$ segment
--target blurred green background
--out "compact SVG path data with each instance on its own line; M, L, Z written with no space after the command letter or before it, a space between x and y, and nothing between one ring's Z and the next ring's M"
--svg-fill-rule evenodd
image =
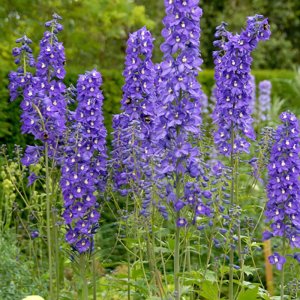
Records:
M112 114L118 112L122 92L121 88L123 83L122 72L127 39L130 32L134 31L145 25L150 29L155 39L154 61L158 62L162 59L159 46L162 41L160 34L163 25L161 21L164 16L164 0L19 0L1 0L0 11L0 60L1 64L0 73L0 143L17 144L24 145L27 139L20 135L19 112L19 101L9 104L7 87L8 83L7 76L10 70L15 69L11 52L17 38L25 34L33 40L33 48L36 56L39 49L39 41L43 34L45 21L50 20L54 11L63 17L62 23L65 29L60 35L60 39L65 45L67 60L67 70L66 83L75 83L78 75L95 67L101 71L104 80L103 89L105 97L104 112L107 126L110 130ZM205 91L208 95L213 84L212 57L214 35L215 27L223 20L229 24L229 30L238 33L245 24L246 17L258 13L268 17L271 25L272 36L270 40L260 44L254 55L253 67L257 82L266 79L271 79L273 86L273 97L285 99L284 108L298 109L299 93L294 87L294 70L300 63L300 0L275 1L257 0L246 1L240 0L200 0L200 5L203 9L203 16L201 20L201 51L204 62L203 70L199 77Z

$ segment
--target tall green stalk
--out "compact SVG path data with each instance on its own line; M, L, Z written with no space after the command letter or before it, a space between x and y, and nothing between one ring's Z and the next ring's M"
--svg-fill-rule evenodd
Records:
M176 214L175 225L175 238L174 259L174 275L175 295L175 300L180 300L181 287L180 286L180 279L179 275L180 271L180 228L181 227L177 226L177 221L180 217L180 212L179 210ZM180 197L181 189L180 182L180 177L177 173L176 176L176 195L179 200Z
M130 254L128 250L127 253L127 286L127 299L130 300L131 298L131 285L130 281L131 279L130 258ZM129 200L127 195L126 200L126 213L128 213L129 209L129 204L128 202ZM128 218L126 218L126 233L128 233Z
M233 206L234 202L234 200L235 178L236 174L233 149L234 145L234 135L233 126L231 126L231 157L230 161L231 169L231 186L230 201L230 205ZM234 298L233 285L233 274L234 254L234 250L232 246L231 245L232 239L229 244L230 250L229 248L230 253L229 258L230 262L229 269L229 300L233 300Z
M180 280L179 276L180 268L180 227L178 227L175 220L176 231L175 232L175 240L174 259L174 273L175 293L175 298L176 300L180 300ZM178 220L179 216L180 218L180 214L179 212L176 215Z
M52 226L53 224L52 233L53 257L55 258L54 265L55 270L56 292L56 297L55 299L59 300L60 294L60 289L63 288L64 284L64 276L63 272L64 266L64 260L62 256L61 254L60 256L59 234L59 230L57 224L58 219L57 218L57 211L54 209L52 209ZM55 186L57 182L55 180L52 180L51 193L51 194L56 195L58 195L58 192ZM57 202L57 197L51 199L53 200L52 204L54 207ZM52 167L50 174L52 174L53 169ZM52 161L52 166L54 166L54 161ZM49 176L52 178L53 179L53 176Z
M97 300L97 288L96 271L96 262L95 255L93 255L92 260L92 273L93 277L92 275L93 285L93 300Z
M48 254L49 282L49 299L54 299L53 282L52 257L52 246L51 225L51 207L52 209L50 194L50 177L49 170L48 149L48 144L49 143L45 142L45 160L46 180L46 217L47 237Z
M285 264L283 264L282 267L280 279L280 299L283 300L284 300L284 284L285 280L284 267ZM283 240L283 256L285 256L286 252L286 239L284 235Z
M87 257L86 258L85 254L81 254L80 257L80 274L82 287L81 300L88 300L88 286L86 270L87 268L87 262L88 264Z

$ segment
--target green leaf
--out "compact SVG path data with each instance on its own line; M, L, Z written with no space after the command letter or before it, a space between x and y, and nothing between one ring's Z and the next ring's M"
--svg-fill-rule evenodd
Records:
M203 297L208 300L218 300L218 290L217 285L209 281L204 281L202 285L202 290L200 294Z
M216 273L214 271L208 270L207 270L205 275L205 279L211 282L217 282L217 280Z
M258 291L258 287L256 287L252 289L247 289L246 291L242 291L239 295L237 299L238 300L252 300L257 299Z
M253 275L253 273L258 269L250 266L244 265L241 271L245 273L247 276L252 275Z

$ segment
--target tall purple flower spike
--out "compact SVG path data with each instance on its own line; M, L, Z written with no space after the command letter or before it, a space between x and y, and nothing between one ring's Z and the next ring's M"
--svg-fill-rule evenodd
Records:
M10 82L9 86L10 96L11 101L15 100L20 94L21 96L23 91L32 81L32 74L28 71L28 67L35 67L35 62L30 45L33 42L26 35L16 40L16 43L21 44L20 47L15 47L12 51L12 53L15 58L15 64L18 66L17 71L10 72L9 77ZM24 93L24 99L26 95L29 93ZM26 106L26 102L22 105Z
M253 89L251 85L250 67L252 62L251 53L256 47L260 40L267 40L270 35L268 20L259 15L252 17L248 17L246 29L239 34L233 35L226 30L226 24L224 23L217 27L216 37L221 38L213 43L220 49L213 53L215 65L216 95L217 101L213 115L214 122L217 127L214 137L215 142L220 153L227 156L234 152L248 152L250 144L245 137L251 139L255 139L255 134L252 126L251 109L251 101ZM232 134L234 138L233 149L231 144Z
M198 5L198 1L191 0L189 1L165 1L166 12L167 14L163 21L165 28L161 31L165 41L160 47L164 55L164 61L159 65L160 75L158 89L158 94L162 104L158 110L157 135L157 139L163 139L168 135L174 135L176 128L180 127L181 135L185 136L189 133L199 136L199 127L201 123L200 115L202 98L205 97L197 80L197 77L202 61L199 50L200 44L200 18L202 15L202 11Z
M38 134L42 129L37 125L39 116L36 110L32 105L36 105L36 98L37 92L34 86L38 83L38 78L34 76L31 72L28 71L29 67L35 67L35 63L34 58L32 54L32 49L30 48L31 40L25 36L24 36L16 40L17 43L21 43L21 46L13 49L12 53L15 58L15 63L19 66L16 72L14 71L9 74L10 83L9 86L11 101L15 100L18 96L22 96L21 107L22 111L21 118L22 128L22 133L32 133L35 138L40 138Z
M123 74L125 78L125 84L123 88L122 111L129 116L129 120L138 120L142 126L141 131L145 135L149 135L149 124L152 123L155 113L155 106L156 98L154 80L156 73L152 62L153 40L150 32L144 27L139 30L131 34L128 40L127 45L125 67Z
M156 99L156 92L154 83L156 71L152 61L153 39L150 32L144 27L139 30L131 34L128 40L126 54L125 69L123 74L125 78L125 85L123 86L122 113L113 117L113 151L112 164L115 189L119 191L122 195L126 195L130 191L129 182L132 188L140 188L142 183L141 177L149 167L146 162L153 153L154 147L152 143L153 125L155 115Z
M100 73L94 70L83 75L80 75L77 85L77 93L78 105L75 112L71 115L72 126L67 144L65 147L65 157L62 169L61 187L63 193L65 210L63 215L67 229L66 240L74 249L80 253L91 251L93 246L93 236L98 226L100 215L95 195L95 191L104 192L107 174L106 165L107 158L106 149L106 137L107 133L103 123L102 107L103 101L103 95L99 88L103 82Z
M179 212L186 206L190 206L196 215L209 213L209 209L200 210L202 203L202 194L198 184L187 182L183 192L178 194L176 190L178 184L182 184L186 174L196 179L204 173L200 165L200 155L199 150L191 141L191 136L197 139L201 138L201 103L204 102L205 96L197 79L202 61L199 50L200 30L200 20L202 13L198 0L188 0L186 1L165 1L166 15L163 21L165 27L162 32L165 42L160 46L165 58L158 68L157 92L160 104L157 109L157 116L155 122L155 139L162 150L164 154L158 169L160 178L164 179L168 178L166 188L166 198L175 211ZM176 221L177 226L185 226L187 220L183 217Z
M65 76L65 70L64 66L65 62L64 46L58 40L57 35L63 28L59 22L62 18L56 14L54 14L53 19L45 24L46 28L50 29L45 32L40 44L40 51L36 65L36 76L40 79L35 87L38 92L38 97L43 100L37 103L44 119L45 126L42 139L46 140L51 146L53 151L55 151L57 140L62 137L66 128L65 124L66 122L66 103L64 95L66 91L66 88L62 81Z
M299 180L300 172L300 161L299 157L300 149L300 140L299 136L300 132L299 122L293 113L285 112L280 115L280 119L284 123L278 127L275 136L275 141L271 152L270 161L268 167L268 174L269 178L267 188L268 200L265 213L266 218L271 224L271 230L264 233L264 239L268 239L272 237L280 237L288 239L289 243L292 248L296 247L300 248L300 184ZM277 264L283 259L272 257L269 262L276 264L278 269L282 268Z
M49 147L49 154L51 157L58 158L58 146L66 128L65 125L66 102L64 97L65 91L65 85L61 82L65 75L64 65L65 59L64 49L61 43L58 42L57 34L62 30L62 25L59 23L60 17L54 13L53 20L46 23L46 27L50 29L45 32L40 44L40 53L35 65L32 52L29 46L31 42L26 36L16 41L22 44L22 47L13 49L13 54L16 58L15 62L19 65L17 72L10 73L10 87L11 99L13 100L21 93L23 97L21 104L22 113L21 115L22 127L22 133L28 133L33 135L35 139L48 143ZM25 150L25 155L22 161L26 166L32 163L36 163L38 160L31 158L32 148ZM36 67L36 74L34 75L27 71L28 66L32 67ZM35 153L42 151L42 147L36 147Z

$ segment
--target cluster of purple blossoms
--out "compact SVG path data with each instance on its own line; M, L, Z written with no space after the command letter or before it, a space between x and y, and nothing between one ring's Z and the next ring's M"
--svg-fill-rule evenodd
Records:
M22 95L23 97L21 104L22 112L21 118L22 124L22 133L26 133L30 132L30 128L35 126L35 118L30 117L34 115L38 116L37 110L33 107L34 101L34 97L36 96L36 92L34 89L34 87L39 78L34 77L32 73L28 71L28 67L35 67L35 63L34 58L32 54L32 50L29 45L33 42L25 36L22 37L16 40L17 43L22 43L21 47L17 47L13 49L12 53L15 58L15 63L19 66L16 72L14 71L9 74L9 78L10 82L9 86L10 94L11 101L15 100L18 96Z
M103 82L100 73L94 70L83 75L80 75L77 85L77 95L78 105L75 112L71 112L70 118L72 122L71 130L65 150L65 156L62 171L61 186L63 194L65 211L63 215L67 229L66 240L72 247L72 248L80 253L91 251L93 246L93 236L97 228L100 215L95 195L95 192L103 192L105 188L107 175L106 164L107 159L106 148L106 137L107 133L103 123L102 109L103 99L103 95L99 88Z
M13 49L13 54L16 58L16 64L22 64L17 71L10 74L10 87L11 99L14 100L22 92L23 98L21 103L22 115L21 113L22 127L22 133L30 133L38 140L49 143L49 155L53 157L57 156L56 153L59 139L62 137L65 130L65 123L66 103L64 95L65 91L65 85L61 82L65 75L64 65L65 59L64 49L61 43L58 42L57 33L62 30L62 25L57 22L61 19L58 15L54 14L52 21L46 22L46 27L50 27L50 31L46 31L40 45L40 53L35 65L32 55L30 47L28 46L31 42L28 38L24 37L16 41L22 43L22 47ZM38 161L39 156L32 157L32 153L37 153L42 151L43 147L36 147L35 151L32 146L26 149L24 158L22 159L23 165L29 165ZM27 71L26 66L36 67L36 74L33 75Z
M167 15L163 22L165 27L162 31L162 35L166 41L160 46L164 54L164 61L159 65L160 72L159 74L158 95L161 100L161 105L158 109L157 123L157 139L164 139L167 135L176 136L176 128L180 128L181 133L179 134L184 140L189 132L199 137L199 127L201 124L201 120L200 116L201 110L200 106L203 95L200 85L197 80L197 76L202 62L199 51L200 27L200 18L202 15L202 11L198 5L198 1L191 0L189 1L165 1Z
M22 96L21 107L23 112L21 116L22 128L22 132L25 133L29 132L29 128L35 125L34 118L30 117L34 115L39 115L33 105L33 94L35 93L33 88L38 80L32 73L28 71L28 67L35 67L35 63L30 46L32 42L26 35L16 40L17 43L21 43L21 46L13 49L12 53L15 58L15 62L18 67L17 71L12 71L9 75L9 84L10 98L13 102L18 96ZM34 164L38 162L43 147L31 146L27 146L26 153L26 157L22 159L22 164L27 165Z
M272 86L270 81L268 80L264 80L259 83L259 88L258 107L258 117L257 115L258 121L265 121L269 120L270 117L269 114L271 107L271 88Z
M150 32L144 27L139 30L131 34L128 40L126 54L125 69L123 74L125 78L125 85L123 86L122 113L114 116L113 121L114 136L113 141L113 151L112 166L115 174L113 174L115 187L122 195L126 195L130 191L129 182L132 187L141 188L143 175L147 174L149 160L153 153L154 148L152 144L153 124L155 116L156 94L154 82L156 73L154 65L152 61L153 39Z
M140 125L138 121L130 121L128 115L124 113L114 115L112 124L113 132L113 138L112 145L113 149L111 153L112 157L110 161L112 172L113 183L114 185L113 189L119 192L122 196L126 196L129 192L138 189L141 176L140 161L140 156L141 150L139 145L141 140L140 129Z
M32 79L32 73L28 72L27 67L35 67L35 62L34 58L32 54L32 50L29 45L33 43L26 35L16 40L16 43L21 43L21 47L15 47L12 52L12 53L15 58L15 64L18 66L17 71L11 71L9 75L10 85L9 83L10 97L11 101L15 100L19 95L23 93L23 91L30 83Z
M265 213L266 219L271 222L271 230L264 232L264 239L268 239L274 236L281 237L288 240L291 247L300 247L300 186L299 182L300 170L300 160L299 156L300 150L300 140L299 136L300 132L299 122L293 113L285 112L280 115L280 119L284 123L278 127L274 137L275 141L271 153L268 169L268 174L269 178L267 188L268 200ZM269 259L272 264L276 264L278 269L281 269L286 259L275 252Z
M63 44L58 41L57 34L64 28L58 21L62 18L56 14L53 15L53 20L46 22L45 26L50 29L45 32L40 44L40 51L36 65L36 75L39 79L36 88L39 92L38 96L43 100L37 103L37 107L39 108L44 119L44 125L43 140L47 141L52 146L52 150L55 151L57 140L62 137L66 128L65 124L66 122L65 116L66 112L66 103L64 95L66 91L66 88L62 81L65 76L65 56Z
M204 175L200 162L200 156L199 149L192 144L190 137L200 138L201 112L201 104L205 96L197 79L202 61L199 50L200 28L200 19L202 15L202 11L197 0L188 0L184 1L165 1L166 15L163 21L165 27L162 31L162 35L166 41L160 46L165 58L158 68L157 93L160 105L157 109L157 117L155 123L155 139L163 151L163 157L158 167L159 177L168 181L167 190L167 200L178 214L185 207L191 206L196 215L209 213L209 209L202 203L203 195L198 184L188 181L184 187L185 173L193 178L198 178ZM186 226L189 222L183 217L178 217L177 226ZM178 185L183 185L184 192L178 192Z
M127 45L125 67L123 74L125 78L125 84L123 88L122 111L128 115L130 121L133 120L138 120L142 126L141 131L146 137L150 135L150 128L149 124L152 123L155 115L155 104L156 98L154 80L156 74L154 66L152 62L153 40L150 32L144 27L139 30L131 34L128 40Z
M215 77L217 88L216 95L217 103L213 115L214 123L218 126L214 136L215 142L220 153L225 155L229 155L233 152L249 152L249 143L243 136L253 139L256 137L252 127L251 108L250 106L253 90L251 86L250 67L252 62L251 53L257 46L259 41L268 39L270 35L268 20L259 15L252 17L248 17L246 29L239 34L233 35L226 30L226 24L224 23L217 27L216 37L221 38L213 43L221 50L213 52L215 67Z

